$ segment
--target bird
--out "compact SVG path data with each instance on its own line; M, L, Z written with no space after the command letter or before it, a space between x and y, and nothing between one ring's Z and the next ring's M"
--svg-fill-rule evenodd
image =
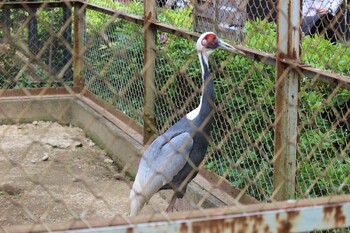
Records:
M205 157L206 152L209 142L210 133L212 129L212 123L214 111L214 102L215 98L214 85L208 62L209 56L215 49L220 48L241 55L246 55L243 51L223 41L213 32L205 32L197 39L196 48L202 71L202 91L199 106L188 113L154 140L148 147L143 154L141 158L136 176L130 192L130 216L138 215L145 203L149 201L154 194L161 190L170 189L174 190L174 194L171 199L169 205L165 211L172 212L177 199L182 199L190 182L198 174L198 167Z

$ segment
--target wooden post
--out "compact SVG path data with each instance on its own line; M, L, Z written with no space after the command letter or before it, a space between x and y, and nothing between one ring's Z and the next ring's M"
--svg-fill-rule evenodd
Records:
M156 29L151 25L149 21L157 19L155 8L156 8L156 4L155 0L144 0L144 14L145 18L144 27L144 89L145 87L144 96L144 141L143 139L144 144L150 144L156 133L155 108L156 89L155 86L155 71L156 49Z
M73 85L76 86L83 87L84 83L83 75L84 55L84 32L85 12L85 8L83 4L79 2L75 2L74 5L74 42L73 63Z
M298 116L299 82L299 73L292 67L290 67L283 62L284 59L299 59L300 53L300 18L301 0L278 0L277 40L276 63L277 68L276 87L276 117L274 163L274 188L273 199L278 200L295 199L295 185L297 156L297 136Z

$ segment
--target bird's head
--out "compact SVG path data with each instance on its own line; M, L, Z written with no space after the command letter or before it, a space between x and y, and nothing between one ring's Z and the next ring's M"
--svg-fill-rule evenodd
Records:
M221 48L228 51L238 54L242 55L246 55L245 54L244 52L221 40L215 33L211 32L206 32L201 35L197 41L197 43L196 48L198 52L201 52L209 55L211 53L217 48Z

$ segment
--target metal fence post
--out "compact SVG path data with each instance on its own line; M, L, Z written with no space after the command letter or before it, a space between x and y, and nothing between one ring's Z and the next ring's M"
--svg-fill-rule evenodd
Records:
M36 8L29 8L29 14L31 18L28 24L28 47L30 51L34 54L36 54L39 48L38 42L39 44L38 31L38 22L36 14L37 10ZM37 0L30 0L34 2Z
M156 4L155 0L145 0L144 5L144 14L145 18L144 27L144 88L145 86L144 96L144 144L150 143L152 139L156 132L155 109L155 100L156 96L155 89L155 70L156 48L156 29L150 24L149 20L156 20L156 14L155 7L156 9Z
M9 39L10 41L11 22L11 10L6 7L6 5L2 7L2 17L0 17L3 23L3 27L1 28L3 31L3 43L8 43ZM7 3L10 0L6 0Z
M62 36L62 37L66 43L70 46L72 46L72 23L71 19L72 15L72 9L70 5L66 5L68 6L63 7L63 11L62 24L63 26L67 21L71 21L68 26L64 29ZM66 64L71 60L72 56L72 51L65 46L64 45L63 51L63 55L65 63ZM71 81L73 77L72 69L72 65L70 65L68 69L65 72L64 76L66 79Z
M274 189L273 198L277 200L295 199L295 184L297 156L297 137L298 115L299 73L293 68L282 62L285 59L299 59L300 53L300 34L301 0L278 0L277 27L277 43L276 60L277 64L276 81L276 118L275 139L274 162L274 180L273 178Z
M83 70L84 58L83 60L84 52L84 32L85 12L85 8L83 4L79 2L75 2L74 5L74 39L73 66L73 85L82 87L84 84L83 74Z

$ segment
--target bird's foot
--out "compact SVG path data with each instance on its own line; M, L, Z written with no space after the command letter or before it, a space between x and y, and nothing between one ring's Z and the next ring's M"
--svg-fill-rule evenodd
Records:
M174 212L174 207L176 200L177 199L175 193L170 201L169 205L168 206L165 211L165 212L169 213Z
M170 213L174 212L174 208L169 206L168 206L165 211L166 213Z
M177 203L176 207L177 211L182 211L186 210L185 208L185 204L183 198L176 199L178 198L174 197L173 197L170 202L168 207L166 208L165 212L170 213L174 212L175 206L176 201Z

